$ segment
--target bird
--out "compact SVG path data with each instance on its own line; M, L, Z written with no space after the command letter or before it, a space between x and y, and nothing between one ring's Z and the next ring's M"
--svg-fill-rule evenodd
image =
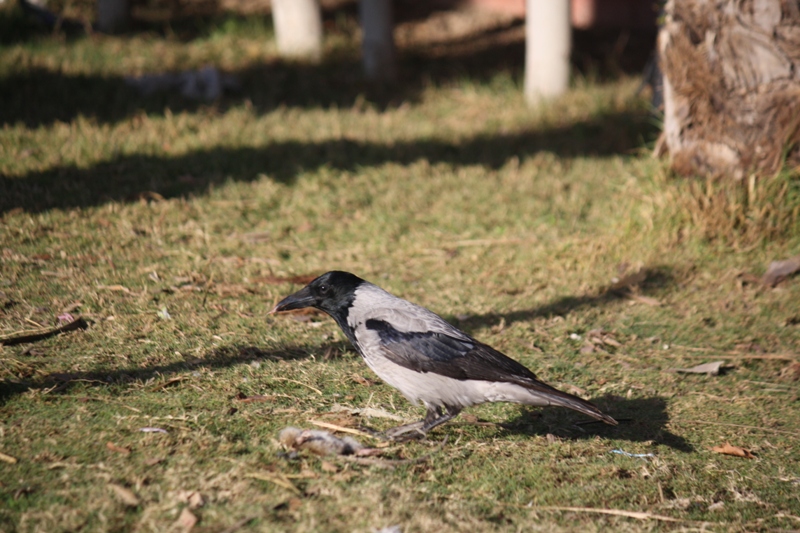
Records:
M399 392L414 405L423 404L427 410L423 420L387 430L383 435L392 440L402 440L425 436L432 429L456 417L464 408L488 402L509 402L534 406L559 406L569 408L611 425L617 425L617 421L586 400L557 389L539 380L534 373L522 364L460 330L430 310L389 293L383 289L349 272L331 271L316 278L300 290L286 297L276 304L269 314L311 307L323 311L333 318L356 350L376 375Z

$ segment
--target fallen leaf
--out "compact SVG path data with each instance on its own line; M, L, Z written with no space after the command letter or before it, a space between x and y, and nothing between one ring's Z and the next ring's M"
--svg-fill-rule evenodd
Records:
M788 259L771 262L762 278L762 282L769 287L773 287L775 286L800 270L800 255L797 255Z
M725 445L712 447L711 451L718 453L740 457L751 459L756 458L750 451L737 446L734 446L728 443L723 444Z
M162 457L153 457L145 460L144 463L147 466L153 466L162 462L166 459Z
M710 376L715 376L719 375L721 369L724 364L724 361L715 361L717 362L706 363L690 368L685 368L669 369L673 372L696 374L706 374Z
M132 451L128 448L122 447L115 444L109 441L106 445L107 449L111 451L125 455L129 455Z
M186 532L190 531L197 523L198 519L188 508L184 508L174 525Z
M108 485L123 504L130 507L137 507L140 503L139 499L131 490L127 488L117 484L112 483Z

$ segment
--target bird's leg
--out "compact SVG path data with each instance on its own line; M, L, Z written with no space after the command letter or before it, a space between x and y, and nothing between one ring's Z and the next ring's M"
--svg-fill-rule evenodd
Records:
M407 440L424 437L429 430L452 419L460 413L461 408L449 406L428 406L427 412L425 418L420 421L387 430L385 434L390 440Z
M422 433L426 433L435 427L440 425L450 420L458 415L461 411L461 407L449 406L444 406L443 413L440 414L438 409L434 410L435 417L431 418L431 413L430 409L424 421L424 425L421 429Z
M420 438L425 436L423 429L426 425L440 416L439 410L440 406L427 406L426 416L423 420L389 429L385 432L385 436L391 440L409 440L415 438Z

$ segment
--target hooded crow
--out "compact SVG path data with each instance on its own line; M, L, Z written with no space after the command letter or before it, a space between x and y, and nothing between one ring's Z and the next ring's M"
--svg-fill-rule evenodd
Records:
M567 407L612 425L618 423L588 401L556 389L542 382L526 367L489 346L476 340L427 309L397 297L349 272L332 271L318 277L302 289L279 302L270 313L311 307L324 311L333 318L367 364L381 379L398 390L414 405L423 404L427 410L424 420L386 431L388 438L397 438L409 434L420 436L458 415L463 408L487 402L511 402L535 406L558 406Z

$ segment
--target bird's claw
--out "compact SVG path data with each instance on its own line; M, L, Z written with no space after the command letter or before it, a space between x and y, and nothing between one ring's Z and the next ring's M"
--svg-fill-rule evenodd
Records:
M424 422L421 421L392 428L384 432L383 436L389 440L396 442L404 442L416 439L420 439L425 437L427 432L423 430Z

